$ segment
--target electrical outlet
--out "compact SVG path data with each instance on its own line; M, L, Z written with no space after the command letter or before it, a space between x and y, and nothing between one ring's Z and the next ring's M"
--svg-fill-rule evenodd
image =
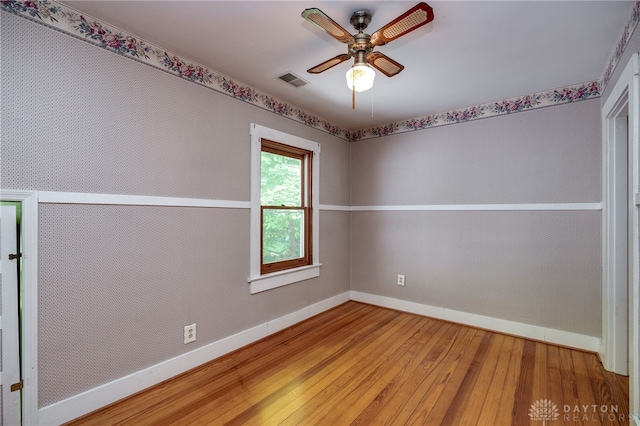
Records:
M405 275L401 274L398 274L397 279L397 285L400 286L405 286Z
M194 323L195 324L188 325L184 327L184 344L185 344L196 341L196 324Z

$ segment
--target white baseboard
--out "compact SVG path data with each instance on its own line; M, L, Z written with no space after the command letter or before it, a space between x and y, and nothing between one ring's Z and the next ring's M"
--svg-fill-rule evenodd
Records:
M36 424L41 425L58 425L89 413L156 384L259 340L265 337L329 309L349 301L350 292L345 292L286 315L256 326L163 362L74 396L67 399L39 409Z
M498 332L530 339L566 346L591 352L598 352L600 338L554 329L485 316L412 302L393 298L355 291L351 291L351 300L417 314Z
M224 355L350 300L366 303L490 330L593 352L597 352L600 339L595 337L474 314L437 307L356 291L348 291L291 313L256 326L192 351L61 401L38 410L37 425L59 425L91 412ZM640 426L636 418L636 425Z

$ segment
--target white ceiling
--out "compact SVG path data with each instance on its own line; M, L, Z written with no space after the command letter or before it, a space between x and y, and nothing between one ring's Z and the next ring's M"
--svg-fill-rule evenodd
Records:
M61 2L71 7L187 59L198 63L350 130L362 129L410 118L416 118L589 81L601 79L634 4L628 1L426 1L434 8L435 21L376 49L407 67L397 76L388 79L378 71L373 90L356 95L356 110L351 110L351 93L346 86L345 74L352 62L346 62L317 75L305 73L307 69L346 51L346 46L302 18L301 11L316 6L351 33L356 32L348 21L353 11L367 9L373 14L372 22L365 32L370 34L415 5L418 1L120 1L85 0ZM286 72L293 72L311 84L296 89L276 78Z

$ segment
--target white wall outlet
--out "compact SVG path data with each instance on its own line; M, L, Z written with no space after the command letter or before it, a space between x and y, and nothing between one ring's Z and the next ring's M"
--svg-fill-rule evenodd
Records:
M195 324L188 325L184 327L184 344L185 344L196 341L196 324L194 323Z
M400 286L405 286L405 275L401 274L398 274L397 279L397 285Z

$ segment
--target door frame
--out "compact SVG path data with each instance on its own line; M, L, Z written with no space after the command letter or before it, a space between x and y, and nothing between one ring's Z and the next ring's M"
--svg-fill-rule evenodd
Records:
M39 425L38 412L37 351L38 334L37 325L37 257L38 253L37 246L38 200L36 191L5 190L0 188L0 198L4 201L15 201L21 203L22 211L21 226L22 248L22 273L21 277L22 295L22 370L24 386L22 392L22 425Z
M640 248L639 244L640 170L639 158L640 150L640 97L638 79L639 60L637 52L631 58L602 108L603 142L603 238L602 337L599 351L605 369L621 374L629 375L630 414L640 416L640 361L638 351L640 343L640 308L638 300L640 296ZM619 222L621 206L617 203L616 194L621 182L620 170L624 165L627 169L627 200L625 208L627 212L627 225ZM630 259L626 273L618 268L623 256ZM626 303L627 322L620 319L620 306ZM620 119L627 115L626 134L620 131ZM629 240L624 251L619 243L622 237ZM627 158L620 158L624 149ZM626 232L626 236L619 233Z
M20 383L21 377L20 371L19 313L19 258L11 260L10 253L19 253L19 231L16 226L19 222L17 214L20 203L4 202L0 200L2 237L0 241L0 252L2 256L0 263L2 267L2 328L2 348L1 352L2 368L2 411L1 417L3 424L21 424L21 390L13 390L13 385Z

